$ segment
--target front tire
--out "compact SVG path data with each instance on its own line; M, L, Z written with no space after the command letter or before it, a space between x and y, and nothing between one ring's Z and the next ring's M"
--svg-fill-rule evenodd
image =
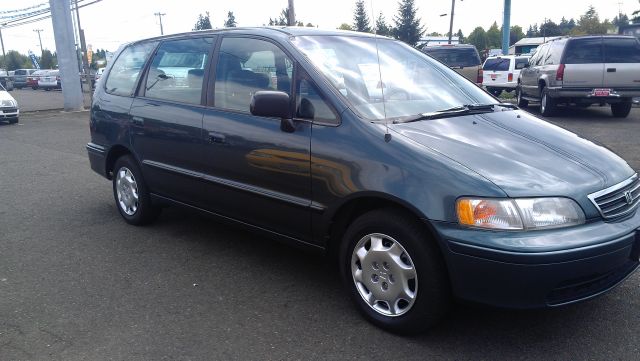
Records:
M421 224L409 214L395 209L381 209L369 212L356 219L348 228L344 235L340 255L341 273L345 285L351 297L363 315L372 323L391 332L405 334L414 334L422 332L437 324L446 314L450 305L450 288L443 259L435 242Z
M631 110L632 106L632 102L630 101L628 102L624 102L611 104L611 110L614 117L619 118L626 118L629 114Z
M518 87L516 89L516 93L517 103L518 107L523 108L524 108L528 107L529 103L528 100L524 99L522 93L521 87L519 84Z
M160 208L152 204L150 196L139 167L133 156L126 155L121 157L115 162L113 176L113 189L114 197L119 213L127 223L138 226L148 224L154 221L160 214Z
M13 118L9 120L9 124L15 124L19 122L19 118L17 117L15 118Z

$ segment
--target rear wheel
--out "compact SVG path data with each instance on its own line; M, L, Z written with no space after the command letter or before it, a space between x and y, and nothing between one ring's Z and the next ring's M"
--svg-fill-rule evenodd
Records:
M502 91L501 89L492 88L488 88L488 91L493 95L496 97L499 97L501 95Z
M611 104L611 108L613 116L617 118L624 118L628 116L631 110L632 106L632 101L627 101L629 102L624 102Z
M344 235L340 258L342 277L352 299L365 317L374 324L392 332L407 334L419 333L433 326L445 316L450 305L450 291L443 260L435 243L421 224L410 215L394 209L373 210L357 218L349 227Z
M542 115L546 117L550 117L554 115L556 111L556 100L548 95L548 91L546 87L543 87L541 94L541 100L540 111Z
M524 99L522 95L522 91L520 86L518 84L518 87L516 89L516 93L517 103L518 107L519 107L523 108L528 107L529 104L528 100Z
M152 204L149 192L146 186L141 172L134 158L128 154L119 158L114 165L113 182L113 191L116 205L121 215L127 223L134 225L144 225L152 222L157 218L160 213L160 208Z

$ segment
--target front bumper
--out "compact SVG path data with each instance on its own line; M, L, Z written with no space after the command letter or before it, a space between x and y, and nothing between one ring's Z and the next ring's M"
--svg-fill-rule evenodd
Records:
M548 95L553 98L568 98L589 100L595 102L603 101L605 102L614 101L619 101L620 99L627 98L640 97L640 88L624 89L616 89L615 87L609 97L597 97L593 95L594 88L574 88L552 87L548 87ZM607 88L605 85L603 88Z
M19 116L19 109L17 108L0 108L0 119L11 119L18 118Z
M640 251L640 210L635 215L627 220L613 223L595 222L572 228L530 232L500 232L469 229L450 223L433 222L441 243L454 293L460 299L502 307L517 308L537 308L563 305L593 298L615 287L633 272L639 265L638 259Z

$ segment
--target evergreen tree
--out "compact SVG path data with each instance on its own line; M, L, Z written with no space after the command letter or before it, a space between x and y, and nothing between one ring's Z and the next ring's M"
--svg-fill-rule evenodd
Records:
M487 33L485 31L482 27L476 27L469 35L467 38L467 42L475 46L479 52L481 52L486 49L487 49L488 45Z
M628 25L630 21L629 17L625 14L620 14L613 19L612 24L618 27L626 25Z
M304 26L307 27L315 27L312 23L308 23Z
M224 27L229 28L238 26L237 25L237 21L236 23L235 17L232 11L229 11L227 16L227 20L224 23Z
M339 30L343 30L352 31L354 30L352 26L351 25L346 23L342 23L337 29Z
M39 60L39 64L42 70L43 69L53 69L57 65L57 61L56 56L51 53L51 51L45 49L42 53L42 55L40 59Z
M632 18L633 24L640 23L640 9L639 9L635 11L631 14L635 17ZM640 0L639 0L639 4L640 2Z
M415 5L415 0L400 0L399 5L398 12L394 19L395 26L394 27L394 36L400 40L414 47L420 39L424 32L424 28L420 23L421 19L417 18L417 8Z
M465 39L466 40L463 33L461 29L459 29L455 36L459 37L458 38L459 43L461 44L465 43Z
M510 45L514 44L518 41L525 37L522 27L515 25L510 28Z
M392 35L392 31L391 27L387 24L386 20L382 12L380 12L375 25L376 34L384 36L390 36Z
M597 12L593 6L589 6L589 7L585 14L581 16L576 27L572 30L571 35L597 35L606 34L611 25L609 21L600 22L599 16Z
M353 27L355 31L362 32L372 32L369 19L366 12L364 0L359 0L355 2L356 6L354 13L354 25Z
M558 24L554 23L553 21L547 20L547 22L542 24L540 27L539 31L541 36L549 37L552 36L558 36L562 35L562 32Z
M210 15L208 11L204 13L206 14L205 15L201 14L199 14L198 19L193 29L195 32L195 30L199 30L212 29L212 28L210 20Z
M496 21L494 21L494 22L491 27L490 27L486 33L487 41L487 47L490 48L500 48L501 46L501 42L502 36L500 28L498 26Z

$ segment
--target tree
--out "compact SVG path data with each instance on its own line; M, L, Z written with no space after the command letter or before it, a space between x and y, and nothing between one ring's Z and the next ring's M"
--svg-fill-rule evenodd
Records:
M211 23L210 20L210 15L208 11L204 13L206 14L205 15L201 14L199 14L198 19L193 29L194 31L197 30L212 29Z
M486 33L487 43L487 47L490 48L500 48L501 46L501 42L502 36L500 28L498 26L496 20L492 25Z
M344 23L342 23L337 29L341 30L345 30L352 31L353 29L353 28L350 24Z
M522 27L515 25L510 28L510 45L514 44L518 41L525 37Z
M454 35L458 37L458 40L460 44L461 44L465 43L465 39L466 40L463 33L461 29L460 28L456 34Z
M617 27L628 25L630 20L628 16L625 14L620 14L614 18L612 22L613 25Z
M423 27L420 23L421 19L417 18L417 8L415 5L415 0L400 0L399 5L398 12L394 19L395 26L394 27L394 36L400 40L412 46L415 46L425 31Z
M390 36L392 35L392 31L391 27L387 24L386 20L381 11L375 23L375 26L376 34L384 36Z
M26 64L30 63L28 57L14 50L9 50L6 54L4 61L4 65L8 71L19 69L23 67Z
M488 44L487 35L485 31L482 27L476 27L469 35L467 38L467 43L474 45L479 51L483 51L483 50L487 49Z
M39 62L41 68L44 69L51 69L55 68L57 64L57 60L55 56L51 53L51 51L45 49L42 53L42 55Z
M312 23L308 23L304 26L307 27L315 27Z
M353 27L355 31L362 32L372 32L368 16L366 12L364 0L359 0L355 2L356 6L354 13L354 25Z
M540 27L539 31L541 36L547 37L554 36L558 36L563 35L561 30L558 24L557 24L552 21L548 20L548 21L543 23Z
M288 8L284 8L281 12L279 16L276 18L270 18L269 21L269 26L288 26L288 15L289 13ZM298 26L305 26L303 22L302 21L298 21L293 25Z
M631 14L635 17L632 20L634 24L639 23L640 23L640 9L639 9L635 11ZM639 4L640 2L640 0L639 0Z
M559 27L561 34L562 35L566 35L570 34L571 30L576 26L575 20L572 18L568 22L564 16L559 23Z
M533 24L535 25L530 25L528 31L527 29L526 37L539 37L540 35L537 24Z
M607 19L601 23L597 12L593 6L589 6L588 10L584 15L580 16L580 18L577 25L571 32L572 35L595 35L606 34L608 29L611 25Z
M237 26L237 21L236 23L235 17L232 11L229 11L227 16L227 20L224 23L224 27L228 28Z

